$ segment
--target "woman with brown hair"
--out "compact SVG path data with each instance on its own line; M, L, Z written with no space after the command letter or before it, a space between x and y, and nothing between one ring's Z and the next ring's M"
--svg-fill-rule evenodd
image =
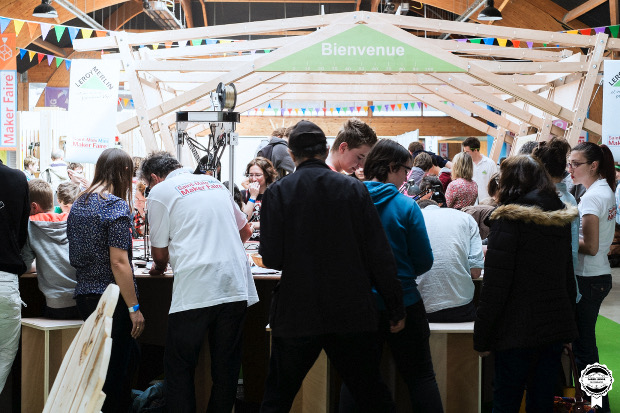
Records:
M474 349L486 357L492 350L495 354L494 411L518 412L524 391L527 386L526 411L552 412L557 373L560 369L560 361L563 343L571 342L577 335L577 327L574 318L576 295L576 286L572 268L571 237L570 225L577 215L577 208L564 206L548 174L538 159L528 155L508 157L501 165L497 208L490 216L490 231L484 269L484 280L477 311L474 332Z
M271 161L263 157L256 157L247 164L245 175L249 180L249 185L247 190L241 190L243 205L243 211L248 217L248 221L253 232L250 241L260 241L260 211L263 195L268 186L277 180L278 175Z
M135 343L132 341L144 331L144 319L140 311L132 268L130 264L132 247L130 202L132 193L133 164L130 156L119 148L109 148L102 153L96 163L94 177L91 185L74 203L68 218L67 233L69 241L69 256L71 265L76 269L77 283L74 294L81 317L85 320L95 310L101 296L109 284L114 283L120 287L120 296L113 316L112 333L112 349L103 391L106 395L102 412L116 412L127 411L131 403L128 370L130 356Z

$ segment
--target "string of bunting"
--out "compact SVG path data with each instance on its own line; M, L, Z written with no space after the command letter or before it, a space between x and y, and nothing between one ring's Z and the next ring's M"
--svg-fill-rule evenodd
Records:
M468 42L476 44L483 44L489 46L496 45L502 47L510 47L519 48L526 45L530 49L534 47L534 42L526 42L518 40L513 40L489 37L491 38L465 38L455 39L455 41L464 43ZM562 33L581 35L593 35L601 33L606 33L614 38L618 38L620 27L620 25L612 25L610 26L604 26L593 28L579 29L566 31L562 31ZM543 43L543 47L549 47L557 48L561 45L552 45L547 43Z
M40 64L45 58L49 67L54 61L57 69L64 61L66 70L70 70L71 60L52 55L47 54L26 49L19 48L19 57L22 61L28 54L29 61L32 62L36 59Z
M34 37L39 27L41 31L41 38L45 40L52 28L58 43L67 30L72 44L78 35L81 35L81 38L86 39L93 37L104 37L109 36L111 31L100 30L62 25L53 25L48 23L44 23L4 17L0 17L0 33L4 33L8 26L12 23L16 34L19 35L24 27L25 26L29 33L30 37Z

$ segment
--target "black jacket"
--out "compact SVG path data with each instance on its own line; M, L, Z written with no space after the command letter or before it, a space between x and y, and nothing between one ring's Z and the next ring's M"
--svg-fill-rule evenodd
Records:
M20 275L26 271L26 267L21 257L21 250L26 243L30 208L28 183L25 175L22 171L5 166L0 161L0 271Z
M575 313L576 287L572 262L570 222L579 214L576 207L566 206L556 197L532 191L514 203L500 206L490 216L491 225L485 262L483 285L475 322L474 347L477 351L504 350L514 348L524 348L542 345L557 341L570 342L577 336Z
M270 325L275 336L294 337L338 333L377 331L378 314L371 287L375 286L385 301L392 321L404 318L403 298L395 261L376 209L364 184L358 180L332 171L322 160L311 159L300 164L294 173L285 177L268 187L263 197L261 212L261 236L260 251L265 265L271 268L282 270L282 277L274 292L270 317Z

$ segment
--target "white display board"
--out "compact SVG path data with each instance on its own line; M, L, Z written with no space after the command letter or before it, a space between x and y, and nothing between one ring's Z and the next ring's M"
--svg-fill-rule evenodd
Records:
M602 143L608 146L613 154L615 161L620 161L620 124L618 121L618 113L620 113L620 61L616 60L606 60L604 64L603 95L602 132Z
M95 163L100 154L107 148L112 147L117 136L116 117L120 71L120 62L112 60L74 59L72 63L70 76L69 111L72 121L72 132L67 138L65 159L70 162Z

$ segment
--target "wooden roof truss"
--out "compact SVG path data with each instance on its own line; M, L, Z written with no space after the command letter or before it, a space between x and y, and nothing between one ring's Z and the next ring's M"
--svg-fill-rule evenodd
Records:
M404 101L418 100L438 109L468 125L496 138L493 153L497 158L502 141L529 134L534 127L540 139L547 139L552 135L565 136L573 146L583 130L601 136L601 125L587 118L588 105L595 86L600 82L604 51L620 51L620 41L603 33L590 36L363 12L346 13L148 33L120 33L115 36L74 41L76 51L107 50L106 58L118 58L123 61L124 79L130 87L137 116L118 124L121 134L139 127L148 151L158 147L155 135L159 134L164 148L173 152L174 113L178 110L208 110L211 104L208 95L221 83L235 83L238 93L236 111L242 112L274 100L294 101ZM260 71L269 65L360 24L368 27L459 68L454 73L392 70L379 72L329 71ZM546 49L513 48L416 37L406 30L430 30L484 38L493 37L504 39L558 45L550 51ZM168 42L182 42L205 38L229 39L235 36L291 31L312 30L306 35L153 50L140 46ZM551 124L552 119L566 120L569 126L566 131ZM497 128L468 115L464 111L495 124ZM501 115L476 103L481 102L500 111ZM579 49L588 49L587 55L572 52ZM270 49L270 53L252 52Z

